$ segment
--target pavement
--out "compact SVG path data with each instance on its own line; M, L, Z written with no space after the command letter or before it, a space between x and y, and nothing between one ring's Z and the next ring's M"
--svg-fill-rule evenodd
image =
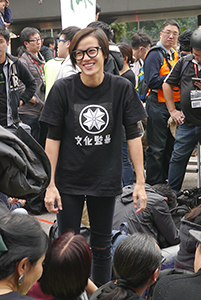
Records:
M182 187L182 189L186 189L193 188L197 187L198 174L197 169L197 155L191 157L189 162ZM40 222L42 227L47 234L49 234L49 230L52 225L56 219L56 215L55 214L45 213L44 214L38 215L35 217L38 218Z

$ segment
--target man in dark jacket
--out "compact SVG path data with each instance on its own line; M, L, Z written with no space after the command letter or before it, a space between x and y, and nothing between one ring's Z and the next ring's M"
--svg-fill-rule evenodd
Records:
M23 105L30 100L33 96L36 89L36 85L35 80L27 69L17 58L12 56L6 52L7 48L9 44L9 31L2 26L0 26L0 125L4 127L10 127L14 125L18 126L19 120L18 111L18 107ZM19 97L18 82L19 79L24 83L26 88L23 93Z
M198 246L196 250L194 265L194 270L195 274L180 274L165 276L161 278L158 282L155 287L153 296L152 300L190 300L188 299L195 300L200 299L201 287L201 232L196 230L190 230L189 232L198 242Z
M145 189L147 196L147 205L144 211L136 214L136 208L134 208L132 197L132 194L134 186L130 185L123 188L123 193L116 198L115 210L113 220L113 229L119 230L121 223L126 222L128 223L128 233L131 234L138 232L145 233L153 236L158 242L160 247L163 248L174 245L178 244L180 241L179 236L179 232L175 225L170 212L170 209L176 207L176 196L172 190L168 186L164 184L159 184L155 186L155 188L145 183Z
M86 27L98 28L102 29L106 35L109 41L109 54L107 62L104 66L104 71L115 75L119 75L119 71L122 70L123 66L123 58L122 54L116 44L112 42L112 38L113 34L111 29L109 25L108 24L101 21L94 21L96 22L92 22Z

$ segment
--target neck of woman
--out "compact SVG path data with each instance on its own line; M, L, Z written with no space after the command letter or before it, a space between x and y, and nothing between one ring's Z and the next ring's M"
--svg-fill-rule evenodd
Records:
M122 69L122 70L119 71L120 75L124 74L126 72L131 68L129 66L126 62L126 65L125 63Z

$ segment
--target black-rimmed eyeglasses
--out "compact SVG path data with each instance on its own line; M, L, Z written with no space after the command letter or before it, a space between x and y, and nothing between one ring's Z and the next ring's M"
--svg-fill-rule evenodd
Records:
M88 56L88 57L93 58L97 56L98 54L99 49L101 49L101 47L90 47L86 50L75 50L72 52L72 56L73 54L74 59L78 61L83 59L84 57L85 52Z
M35 39L27 41L30 43L30 42L34 43L38 43L41 42L41 38L39 39Z

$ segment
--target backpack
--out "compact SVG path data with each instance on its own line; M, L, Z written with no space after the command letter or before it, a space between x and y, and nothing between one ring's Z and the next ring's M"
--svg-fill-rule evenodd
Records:
M145 102L151 91L148 87L145 81L144 74L144 66L141 66L138 76L138 85L137 83L136 89L138 93L140 99L144 102ZM166 54L164 50L160 47L156 45L151 48L148 53L149 53L154 50L157 50L160 56L161 62L161 66L163 63L163 61Z
M57 239L59 237L59 233L57 220L55 220L53 225L50 227L49 234L49 238L51 244L55 239ZM89 245L90 245L90 228L86 227L85 225L81 224L80 229L80 233L86 240Z
M150 89L148 88L144 78L144 70L143 66L141 66L138 76L138 83L136 87L137 92L140 99L144 102L145 102L147 98L150 93Z
M191 209L200 205L201 203L201 188L194 188L190 189L185 189L180 192L177 199L179 205L185 205L189 208L191 208Z
M143 65L140 69L140 71L138 77L138 84L136 88L137 91L140 99L144 102L145 102L151 91L148 87L145 81L144 76L144 68ZM150 54L150 51L157 50L160 55L161 63L162 66L164 58L167 58L166 53L162 48L156 45L149 50L149 52ZM192 60L192 54L189 54L183 58L182 67L180 74L180 79L182 75L190 60ZM170 69L172 68L169 65Z

